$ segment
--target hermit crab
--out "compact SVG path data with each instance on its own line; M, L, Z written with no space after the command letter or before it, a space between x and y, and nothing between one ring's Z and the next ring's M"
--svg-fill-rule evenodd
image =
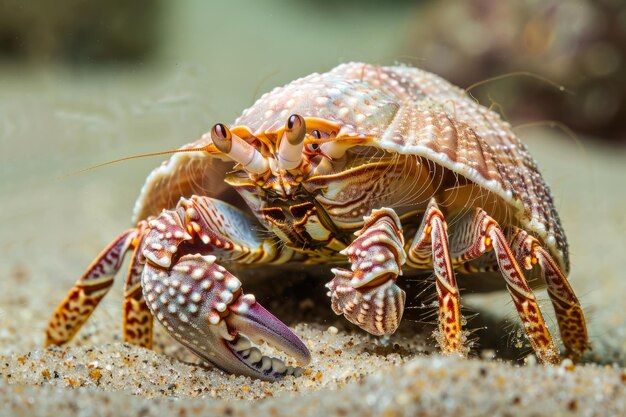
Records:
M58 307L47 328L47 345L69 342L108 291L127 251L133 251L126 278L123 313L125 341L151 348L153 317L176 339L203 359L228 372L272 380L298 371L281 360L263 355L254 342L264 341L304 365L311 359L306 346L289 328L242 291L241 281L231 273L235 268L276 268L280 265L324 265L334 276L327 286L333 310L375 336L394 334L402 317L406 299L401 277L425 270L433 273L438 300L438 342L443 352L460 352L464 348L458 277L469 287L481 289L507 288L534 353L542 363L555 364L561 357L547 328L532 288L545 284L555 312L566 355L575 360L589 347L583 309L566 278L569 268L568 247L551 194L527 148L496 113L478 104L461 89L432 74L409 66L382 67L348 62L322 74L311 74L265 94L230 127L218 123L197 141L184 146L149 175L134 208L133 227L117 236L90 265Z

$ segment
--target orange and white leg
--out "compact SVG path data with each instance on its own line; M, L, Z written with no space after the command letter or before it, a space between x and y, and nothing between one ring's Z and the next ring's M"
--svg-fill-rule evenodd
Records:
M493 249L500 272L505 280L506 286L511 296L523 325L523 328L532 347L539 360L543 363L557 364L560 360L559 355L542 315L534 293L529 286L503 231L496 221L487 214L484 210L477 208L458 219L455 223L456 232L451 242L451 251L452 257L457 262L470 261Z
M408 265L423 268L432 260L432 268L434 272L439 306L439 331L438 340L441 350L445 353L458 353L462 347L461 319L459 289L457 285L450 255L447 228L446 222L434 199L429 203L420 227L408 251Z
M584 314L581 306L567 279L559 266L548 252L537 239L531 236L524 230L516 229L510 246L514 252L519 263L524 266L527 270L531 270L536 264L539 268L541 275L547 285L547 291L554 308L562 340L566 349L565 356L575 361L579 360L582 355L588 348L588 337Z
M99 254L78 280L65 298L56 309L49 323L46 333L46 345L61 345L71 340L95 309L101 300L112 286L114 277L121 266L124 255L132 245L138 234L138 230L134 228L122 233Z
M138 226L139 231L138 236L135 240L134 249L129 267L127 273L124 290L123 313L123 326L124 340L129 343L151 349L153 340L153 317L145 301L141 285L141 277L145 263L145 259L142 253L143 242L148 225L146 221L141 221Z

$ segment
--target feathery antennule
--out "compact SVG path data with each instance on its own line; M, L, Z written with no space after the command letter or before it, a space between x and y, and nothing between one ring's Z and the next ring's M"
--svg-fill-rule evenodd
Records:
M465 88L465 93L467 94L474 100L479 104L478 100L471 94L471 90L472 90L480 86L491 82L500 80L505 79L510 77L521 76L532 78L543 82L557 89L562 92L569 94L574 95L574 92L568 89L564 86L557 83L547 78L535 73L527 71L516 71L492 77L473 83L469 87Z
M540 120L518 124L511 127L515 131L522 129L532 128L539 127L546 127L559 130L567 136L576 144L579 149L586 157L587 151L584 145L577 134L569 127L564 123L557 120L552 120L549 119L545 120Z

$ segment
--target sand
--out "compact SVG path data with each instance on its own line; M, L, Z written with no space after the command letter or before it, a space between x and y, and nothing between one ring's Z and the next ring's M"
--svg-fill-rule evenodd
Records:
M585 357L586 364L575 366L568 361L557 367L540 367L532 360L518 361L529 352L522 338L515 337L513 309L505 294L465 296L462 300L481 314L468 322L468 328L488 326L470 338L474 342L471 359L437 355L429 326L420 326L410 309L400 333L389 340L379 340L348 326L333 316L323 296L312 295L291 282L281 295L281 283L261 296L267 306L291 324L302 319L295 327L315 358L302 377L271 383L228 375L206 367L158 328L155 349L151 351L121 343L120 332L121 287L119 282L78 336L68 347L43 349L44 328L51 313L87 260L106 240L96 233L80 229L93 219L93 211L79 208L87 203L62 199L79 191L95 199L88 207L108 199L91 189L105 190L107 173L102 172L69 180L48 182L47 211L66 214L55 221L37 216L45 210L20 211L40 199L20 187L4 208L2 234L5 258L2 264L3 288L0 298L0 412L5 415L167 415L205 415L212 412L233 415L398 415L600 415L626 414L626 317L621 301L626 293L620 262L623 257L626 226L623 185L626 172L623 154L586 144L584 152L550 132L533 132L527 139L553 189L572 248L572 282L587 311L593 351ZM103 236L113 236L117 220L104 217L101 207L95 217ZM543 307L550 317L550 306L543 294ZM113 175L119 175L126 167L119 166Z

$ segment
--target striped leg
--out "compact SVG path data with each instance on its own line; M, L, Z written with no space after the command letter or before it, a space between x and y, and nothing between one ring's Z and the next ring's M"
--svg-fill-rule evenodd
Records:
M461 217L456 224L457 232L454 236L451 246L451 253L456 262L470 261L493 249L496 255L496 260L509 292L513 300L529 341L538 358L541 362L554 364L560 361L558 353L544 320L533 292L530 288L500 226L483 209L476 209Z
M124 292L123 317L123 324L124 340L129 343L148 348L152 348L153 317L145 301L141 285L141 276L145 263L145 259L141 251L147 228L147 222L143 221L138 224L139 232L127 274Z
M92 313L112 285L114 276L121 266L124 255L137 237L138 230L134 228L122 233L102 251L86 270L57 308L50 321L46 333L46 346L53 345L61 345L71 340Z
M433 198L428 206L419 229L408 252L408 265L423 266L428 257L432 257L432 267L434 272L439 306L439 332L438 341L443 353L457 353L462 348L461 317L459 292L455 277L449 252L447 226L442 213Z
M558 265L545 248L541 246L540 242L523 230L517 229L511 243L511 247L514 252L519 263L529 270L535 265L539 266L540 272L547 285L547 291L554 308L561 336L566 349L565 356L577 362L588 347L588 335L584 315L578 299Z
M356 239L341 253L346 255L351 265L351 270L336 268L331 270L336 276L326 285L329 290L333 311L338 315L343 314L349 321L374 335L389 335L395 332L401 320L404 309L406 294L395 283L397 276L401 274L401 267L405 262L404 241L399 218L392 209L384 208L377 210L373 210L370 216L365 217L363 228L355 233Z

